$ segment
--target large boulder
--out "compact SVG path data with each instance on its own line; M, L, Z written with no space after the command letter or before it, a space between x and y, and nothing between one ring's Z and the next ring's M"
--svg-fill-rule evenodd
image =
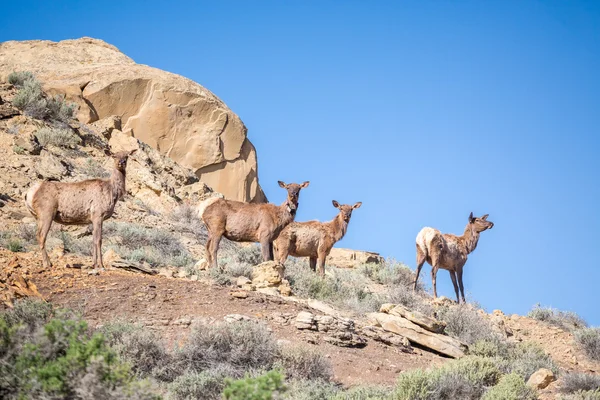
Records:
M42 83L47 94L64 94L67 100L78 105L77 117L81 122L90 123L112 116L120 116L122 125L119 130L146 143L186 167L191 168L202 181L227 198L244 201L262 202L266 199L258 183L256 150L247 138L247 130L243 123L220 99L200 85L184 77L144 65L137 64L115 47L100 40L88 38L56 42L46 41L11 41L0 43L0 79L4 81L12 71L32 71Z

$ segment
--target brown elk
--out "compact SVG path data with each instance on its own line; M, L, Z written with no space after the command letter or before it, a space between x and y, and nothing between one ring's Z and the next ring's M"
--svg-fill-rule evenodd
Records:
M309 257L309 264L311 269L315 272L317 263L319 267L319 273L322 277L325 272L325 259L330 252L334 244L343 238L347 230L348 226L353 210L360 207L362 203L359 202L353 205L340 205L337 201L333 200L333 206L339 209L338 215L332 220L328 222L311 221L305 222L293 222L284 228L274 243L278 257L278 261L283 264L287 259L288 255L299 257Z
M300 190L309 186L308 180L302 184L291 183L287 184L278 180L279 186L287 190L287 200L279 206L270 203L266 204L258 204L242 202L213 197L200 203L197 210L199 216L206 226L208 231L208 237L206 248L209 268L218 267L217 254L220 241L223 236L230 240L238 242L257 242L261 243L263 261L273 260L273 242L284 228L294 220L298 205Z
M93 236L92 259L94 268L103 268L102 255L102 227L103 221L111 217L117 201L123 197L125 193L126 169L128 157L137 150L132 151L113 154L106 150L106 154L112 157L114 161L114 167L110 179L94 179L77 182L64 182L46 181L38 182L29 189L25 196L26 207L37 220L37 238L41 250L44 269L52 266L45 248L46 238L53 221L66 225L78 225L93 224Z
M431 272L434 297L437 297L436 282L436 277L438 269L443 269L448 270L452 281L458 302L460 302L459 297L459 286L462 299L465 303L465 297L463 283L463 268L467 260L469 254L474 251L478 243L480 233L493 227L493 223L487 220L488 214L481 217L473 217L473 213L470 213L469 220L462 236L450 234L443 234L437 229L426 227L421 230L417 236L416 241L416 251L417 267L414 288L416 290L419 274L423 265L426 261L433 267Z

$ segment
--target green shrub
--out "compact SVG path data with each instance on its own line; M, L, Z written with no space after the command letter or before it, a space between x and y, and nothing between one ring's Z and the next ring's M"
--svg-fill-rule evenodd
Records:
M285 347L280 350L278 365L280 365L288 378L304 380L316 380L320 379L326 381L330 379L332 375L332 367L330 362L321 352L305 346L297 346L293 347Z
M86 256L91 256L92 250L92 239L89 237L85 237L78 239L73 238L69 233L62 231L61 230L58 234L59 239L63 242L64 248L66 252L74 254L78 254Z
M600 390L595 390L591 391L580 391L570 394L562 396L559 397L560 400L600 400Z
M497 383L501 375L500 371L496 365L495 361L491 359L475 356L465 356L465 357L445 363L437 370L438 374L443 375L453 373L464 378L468 381L475 385L487 386L491 386Z
M503 376L500 380L497 385L488 390L483 396L481 400L537 400L537 395L534 389L527 386L523 378L517 374L513 373Z
M497 357L505 359L509 357L509 353L512 347L505 341L498 338L484 339L480 340L469 346L469 354L484 357L491 357L489 358Z
M202 372L190 372L180 376L168 386L170 397L174 400L201 399L212 400L217 400L222 399L222 392L225 386L225 379L229 376L220 369L210 369Z
M594 327L596 328L585 328L575 332L575 339L578 344L584 351L589 358L593 360L600 361L600 328Z
M134 373L143 378L152 377L159 380L168 381L172 381L179 371L172 371L173 363L172 356L167 351L155 333L146 329L141 326L119 322L108 324L103 326L101 330L107 341L123 360L127 361L131 366Z
M470 305L461 303L460 305L441 308L438 312L438 318L442 321L446 323L446 327L445 332L449 335L454 337L469 345L481 340L493 340L497 335L493 330L489 321Z
M158 398L135 380L127 365L122 363L114 352L106 344L101 334L90 334L85 322L67 312L53 312L48 304L32 301L20 302L15 303L15 310L0 313L0 398L14 399L35 398L98 398L145 399Z
M367 287L371 283L367 277L355 271L334 268L330 268L324 278L312 272L306 264L299 259L289 258L286 263L285 278L289 281L294 293L301 297L327 301L339 307L361 313L377 311L386 299L368 291Z
M36 131L35 135L41 146L46 147L50 145L63 148L73 148L81 143L81 138L70 129L60 128L44 127Z
M28 115L36 119L47 120L66 124L74 115L75 105L66 103L63 96L58 95L51 97L45 95L40 84L30 72L17 72L9 75L9 82L14 82L13 84L19 88L12 102L14 106L23 111Z
M591 391L595 390L600 391L600 376L592 374L584 373L570 373L563 376L562 381L560 388L561 392L566 393L571 393Z
M338 391L336 394L326 398L329 400L391 400L393 393L392 389L386 387L372 386L362 386L358 387L353 387L345 391Z
M136 224L115 222L111 222L106 224L103 231L105 236L112 243L109 247L114 249L123 258L131 261L140 262L144 261L155 267L160 266L166 266L185 267L194 263L191 255L183 244L177 238L167 231L163 230L147 228Z
M524 380L528 380L533 373L542 368L546 368L552 371L555 375L559 375L559 369L549 355L545 353L543 349L533 343L527 342L522 342L511 348L509 352L508 358L501 363L504 371L510 373L516 373L521 376Z
M248 321L242 321L234 323L224 323L211 325L205 324L200 324L195 327L179 353L180 361L193 370L200 371L213 368L219 365L226 364L239 371L246 371L254 369L271 369L278 352L277 344L270 333L264 325Z
M81 167L81 173L87 177L92 178L97 178L104 179L110 177L110 173L99 163L93 159L86 159L86 163Z
M33 80L35 79L34 74L28 71L20 71L18 72L12 72L12 73L8 75L8 82L13 85L17 87L19 87L23 86L24 82L28 80Z
M569 330L577 329L587 327L587 322L580 316L573 312L567 312L548 307L541 307L539 303L526 315L530 318L545 322Z
M394 400L429 400L431 394L433 389L433 385L431 372L430 372L417 369L404 372L400 374L395 388L394 395Z
M26 150L22 147L15 144L12 148L13 148L13 152L18 155L22 155L26 154Z
M425 296L423 292L414 292L411 288L403 287L391 287L388 291L388 302L396 304L400 304L411 310L418 311L428 316L433 316L434 310L427 298Z
M273 370L254 378L250 377L234 381L230 380L226 380L226 386L223 393L225 399L238 400L269 400L282 398L281 394L285 392L286 388L283 382L283 376L280 371Z

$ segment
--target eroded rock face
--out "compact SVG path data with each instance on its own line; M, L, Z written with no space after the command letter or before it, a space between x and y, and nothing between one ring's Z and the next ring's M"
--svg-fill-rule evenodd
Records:
M258 183L256 150L246 136L247 130L242 121L216 96L200 85L184 77L136 63L113 46L97 39L83 38L58 42L44 41L11 41L0 43L0 79L5 80L10 73L16 71L32 71L42 83L47 94L64 94L68 101L78 104L77 118L82 122L90 123L112 116L120 116L122 132L141 140L186 167L192 168L201 180L229 199L258 202L267 201Z
M340 268L355 268L364 264L380 264L384 262L383 258L377 253L372 252L355 250L340 248L332 248L332 249L326 260L327 265L331 265Z

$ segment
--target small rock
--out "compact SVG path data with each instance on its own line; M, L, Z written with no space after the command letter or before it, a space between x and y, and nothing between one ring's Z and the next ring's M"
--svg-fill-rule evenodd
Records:
M194 266L197 270L206 270L208 267L208 261L205 259L203 258L199 260Z
M173 322L173 325L182 325L187 326L191 325L192 321L190 318L181 318Z
M527 382L527 385L539 389L543 389L547 387L551 383L556 380L556 378L553 373L553 372L545 368L541 368L533 374L531 376Z
M88 275L97 276L100 274L98 269L93 269L87 272Z
M251 283L251 280L245 276L239 276L236 281L236 285L239 287L243 287L243 286Z
M198 275L191 275L189 279L193 281L198 281L199 278Z
M39 143L37 139L34 135L31 134L27 135L18 135L14 136L13 140L13 144L16 148L20 148L25 152L32 155L39 155L42 148Z
M247 292L243 291L233 291L229 294L233 297L243 299L247 298L248 296Z
M233 322L242 321L250 321L253 319L249 317L244 315L238 314L229 314L224 317L224 320L229 323Z
M106 251L103 256L103 262L108 263L106 264L111 265L116 261L120 261L122 260L120 256L111 248Z
M278 290L281 295L286 296L291 296L292 294L292 290L290 285L288 281L287 280L283 280L282 284L279 286Z
M503 317L504 315L504 314L501 310L497 309L496 309L494 310L493 310L492 314L495 316Z
M259 288L272 287L278 287L282 282L284 270L284 266L276 261L267 261L258 265L253 268L252 277L252 282L255 286Z

